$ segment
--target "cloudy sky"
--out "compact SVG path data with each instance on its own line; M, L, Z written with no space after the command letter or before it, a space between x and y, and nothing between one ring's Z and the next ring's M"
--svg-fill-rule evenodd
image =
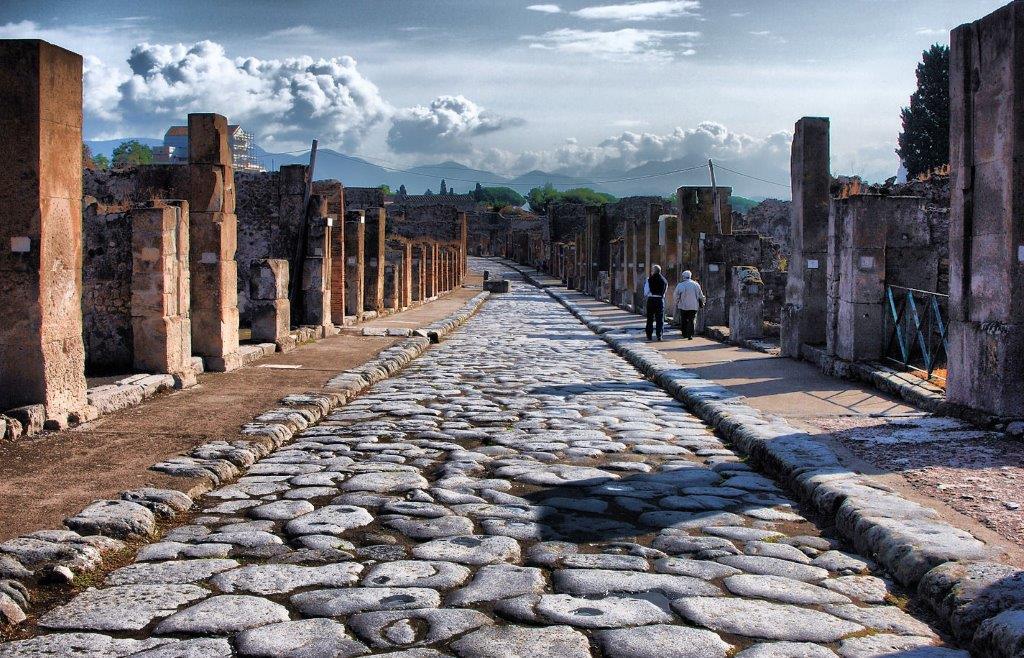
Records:
M805 115L832 117L833 171L881 179L894 174L898 163L892 153L899 126L899 110L914 89L914 68L923 50L934 42L948 43L948 29L997 9L1005 0L658 0L613 4L592 0L537 2L511 0L349 1L340 0L152 2L4 0L0 9L0 37L41 37L86 56L86 137L157 136L190 111L217 111L255 131L263 148L280 151L302 148L315 136L326 146L402 166L450 159L507 174L537 168L592 174L700 154L720 158L755 175L787 167L789 134L796 119Z

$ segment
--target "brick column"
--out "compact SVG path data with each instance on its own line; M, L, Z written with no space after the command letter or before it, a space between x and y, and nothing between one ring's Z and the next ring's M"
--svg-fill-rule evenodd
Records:
M1024 418L1024 219L1024 64L1024 2L1014 2L975 22L954 29L951 39L950 77L951 85L951 168L949 347L947 398L952 402L1004 417Z
M280 351L285 352L295 348L295 341L290 332L290 303L288 298L289 286L289 262L284 259L264 259L253 261L250 267L250 284L251 324L252 340L260 342L274 342Z
M675 286L679 283L681 273L679 248L679 216L667 214L659 216L659 243L662 253L662 271L668 282L668 287L665 302L666 313L669 318L674 318L675 311L674 292Z
M204 357L204 363L207 370L222 371L233 370L241 365L238 343L237 273L235 260L237 221L235 213L235 193L233 173L233 158L228 142L228 123L222 115L205 113L188 115L189 151L189 177L190 243L192 346L195 353Z
M87 413L81 302L82 286L82 172L81 168L82 114L82 57L39 40L0 40L0 88L5 92L0 107L0 128L8 161L0 171L0 302L5 319L0 325L0 410L31 404L45 405L45 418L58 425L66 424L69 414Z
M131 315L133 342L133 368L143 372L172 374L178 388L195 385L196 379L191 363L192 351L191 347L189 245L189 215L187 201L165 203L157 201L150 207L133 209L131 213L132 233Z
M466 212L458 212L458 218L460 230L459 239L458 265L457 286L461 286L468 270L468 216Z
M386 250L386 213L384 208L372 208L366 211L365 235L364 239L365 261L364 310L378 312L382 311L384 307L384 298Z
M400 308L407 308L412 306L414 281L413 276L413 247L411 243L407 242L403 242L401 247L402 251L402 293L400 301Z
M820 344L825 342L826 290L826 275L825 268L828 249L829 199L830 176L829 171L829 118L804 117L796 123L791 156L792 208L791 213L791 256L788 263L786 302L781 312L781 330L780 339L782 355L799 359L802 344Z
M307 219L306 249L301 282L302 306L301 324L321 327L325 336L332 327L331 312L331 295L330 280L331 264L329 219L326 214L326 199L314 194L310 201L310 208L315 209Z
M401 293L399 276L401 267L400 260L400 252L395 252L389 249L386 254L387 259L383 269L384 273L383 308L387 311L393 311L397 309L399 305L399 298Z
M364 304L363 300L365 215L363 210L346 211L345 218L344 234L345 246L345 293L346 315L354 318L357 323L362 320Z
M410 293L411 301L421 303L425 300L424 293L425 285L424 281L425 261L426 263L425 246L422 242L411 246L412 250L412 259L410 265Z
M424 264L423 268L424 274L424 299L428 299L437 295L437 244L431 242L424 245Z
M699 268L699 244L702 235L732 234L730 195L733 190L729 187L719 186L717 189L722 226L720 232L714 218L713 188L709 186L684 186L677 189L682 247L682 268L696 272Z

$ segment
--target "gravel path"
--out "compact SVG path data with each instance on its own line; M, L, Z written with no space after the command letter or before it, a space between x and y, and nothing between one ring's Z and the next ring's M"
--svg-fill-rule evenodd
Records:
M393 377L302 433L296 441L259 462L241 480L210 493L198 517L140 552L136 563L112 573L103 585L42 616L39 637L0 646L0 656L276 656L511 657L858 657L894 655L936 658L969 656L944 646L932 627L894 605L889 583L871 561L846 551L809 522L778 484L755 473L679 404L641 376L550 297L517 281L509 295L495 295L466 326Z

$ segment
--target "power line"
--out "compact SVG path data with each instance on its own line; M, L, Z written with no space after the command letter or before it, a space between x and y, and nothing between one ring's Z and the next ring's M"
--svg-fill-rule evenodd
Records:
M786 188L790 188L790 184L781 183L761 178L740 172L726 167L720 164L716 163L716 166L720 169L755 180L766 183Z

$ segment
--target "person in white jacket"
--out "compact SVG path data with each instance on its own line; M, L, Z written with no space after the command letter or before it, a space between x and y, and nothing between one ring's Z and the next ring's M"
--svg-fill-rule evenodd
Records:
M676 309L680 311L682 336L688 340L692 340L694 332L694 327L697 311L705 305L706 298L698 282L692 279L692 272L687 270L682 273L680 283L675 287L674 296Z

